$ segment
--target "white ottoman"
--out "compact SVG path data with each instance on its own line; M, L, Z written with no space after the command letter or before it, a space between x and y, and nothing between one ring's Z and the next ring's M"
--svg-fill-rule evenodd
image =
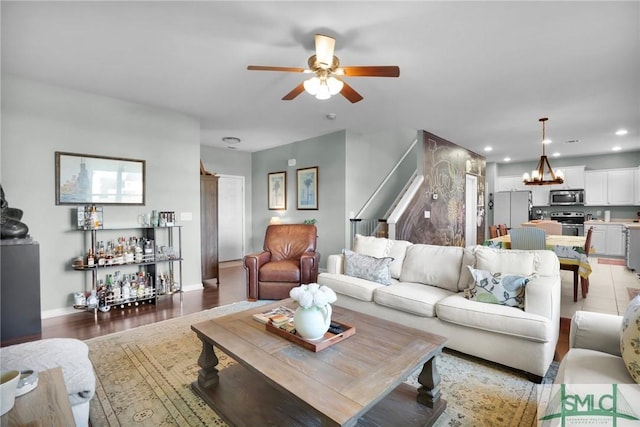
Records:
M0 348L0 366L2 370L25 370L42 371L56 367L62 367L64 381L66 387L77 427L85 427L89 425L89 403L95 393L95 376L92 364L88 356L89 349L85 343L77 339L59 338L47 339Z

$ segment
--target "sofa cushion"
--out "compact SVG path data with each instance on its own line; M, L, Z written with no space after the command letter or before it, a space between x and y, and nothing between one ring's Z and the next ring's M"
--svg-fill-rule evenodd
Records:
M476 250L476 268L482 270L527 276L534 274L534 261L535 257L534 253L530 251L510 250L500 249L485 247L478 247Z
M385 285L391 285L391 278L389 265L393 259L389 257L379 258L361 254L345 249L344 248L343 253L345 257L345 262L344 271L346 275L363 279L370 280Z
M384 238L380 238L372 236L363 236L356 233L353 249L354 252L361 254L380 258L387 257L394 241Z
M558 384L562 383L567 384L616 384L620 385L627 384L633 384L628 390L637 390L636 399L631 399L632 396L626 392L624 394L625 399L629 402L636 402L640 401L640 390L637 385L632 382L621 358L617 356L595 350L576 348L572 348L563 358L559 368L557 376L554 383Z
M403 263L406 255L406 249L414 243L402 240L394 240L392 245L388 254L389 257L394 258L390 265L390 269L391 277L397 279L400 277Z
M620 347L622 358L629 373L636 383L640 384L640 294L629 303L625 311L622 321L620 339Z
M468 266L475 268L475 258L476 246L471 246L464 248L460 274L458 285L458 290L462 291L466 289L471 286L475 282L468 268Z
M493 273L488 271L475 269L467 267L474 279L474 284L464 292L465 298L481 302L504 305L524 309L525 286L529 280L527 277L518 275L504 275L499 272Z
M439 319L446 322L493 332L515 336L538 342L548 342L554 339L554 328L551 320L542 316L528 313L513 307L494 304L488 304L466 299L462 293L457 293L439 301L436 306L436 314Z
M386 287L378 283L355 277L347 276L343 274L320 273L318 277L318 283L321 285L325 285L333 289L335 293L345 295L359 300L371 302L374 298L374 292L378 287Z
M450 246L441 246L422 244L415 244L407 247L406 254L399 280L405 282L421 283L438 287L454 292L458 292L458 285L463 254L463 248Z
M374 303L398 310L410 313L423 317L435 317L435 311L436 303L442 299L452 294L452 292L447 290L431 286L425 286L421 283L399 282L387 287L382 286L374 290Z

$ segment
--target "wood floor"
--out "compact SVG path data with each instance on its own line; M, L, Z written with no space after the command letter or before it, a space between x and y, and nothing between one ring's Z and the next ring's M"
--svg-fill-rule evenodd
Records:
M156 305L147 305L123 309L113 309L107 313L97 312L97 321L91 312L80 312L70 315L42 320L42 335L35 337L25 337L20 340L2 344L13 344L43 338L55 338L62 337L75 338L83 340L133 328L146 324L177 317L201 311L206 309L246 300L246 281L244 268L238 263L230 263L220 268L220 285L215 285L215 279L205 283L204 289L182 293L182 303L179 295L175 295L171 298L161 298ZM568 350L568 333L569 319L562 319L561 323L560 336L556 351L555 359L560 360Z

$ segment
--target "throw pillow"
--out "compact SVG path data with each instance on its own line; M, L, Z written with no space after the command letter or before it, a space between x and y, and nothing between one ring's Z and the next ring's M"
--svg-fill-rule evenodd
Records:
M390 267L389 266L393 259L389 257L379 258L360 254L344 248L343 252L345 259L345 265L344 270L346 275L376 282L385 285L391 285Z
M385 238L380 238L373 236L365 236L358 234L356 234L353 247L353 251L361 254L380 258L387 257L394 242L395 241Z
M630 302L625 311L622 323L620 340L621 352L624 363L631 376L636 383L640 384L640 294Z
M501 273L493 273L483 270L474 269L470 266L467 266L474 280L474 282L471 287L465 290L465 298L476 301L504 305L524 309L525 286L529 281L529 277L514 275L504 275Z

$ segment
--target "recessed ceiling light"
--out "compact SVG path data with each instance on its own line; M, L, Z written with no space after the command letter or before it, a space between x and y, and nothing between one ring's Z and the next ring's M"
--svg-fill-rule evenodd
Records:
M552 157L559 157L561 154L558 152L554 152L552 155Z
M488 146L484 148L485 153L486 152L489 152L493 150L494 149L490 146Z
M236 137L232 137L226 136L227 137L223 137L222 140L224 143L231 144L237 144L241 142L240 138Z
M506 163L507 162L511 161L511 158L510 157L506 157L503 159Z
M619 146L614 146L612 149L612 151L620 151L621 149L621 147Z
M615 134L619 136L625 135L629 132L625 129L620 129L616 131Z
M328 113L327 115L326 113L326 118L329 120L335 120L337 116L335 113Z

